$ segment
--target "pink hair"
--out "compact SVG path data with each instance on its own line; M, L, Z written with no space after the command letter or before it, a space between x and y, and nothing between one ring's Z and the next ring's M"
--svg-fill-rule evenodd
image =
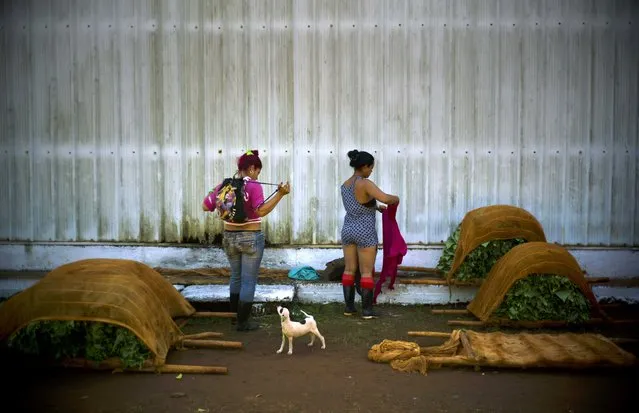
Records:
M262 169L262 163L259 157L259 153L257 149L253 149L255 150L250 150L240 156L237 162L238 168L241 171L246 171L249 167L253 166L258 169Z

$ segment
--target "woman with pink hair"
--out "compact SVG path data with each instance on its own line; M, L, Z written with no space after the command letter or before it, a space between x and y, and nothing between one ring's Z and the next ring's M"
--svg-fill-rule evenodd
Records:
M278 184L276 192L265 201L262 186L258 180L262 167L262 162L259 156L258 150L249 150L238 159L238 170L235 177L243 179L243 185L240 193L244 196L241 202L245 218L240 222L229 219L224 221L223 247L229 261L231 269L229 288L230 292L230 310L237 313L237 331L249 331L258 329L259 325L250 318L259 271L265 246L265 238L261 228L261 219L270 213L290 190L289 182ZM222 183L214 189L212 200L216 199Z

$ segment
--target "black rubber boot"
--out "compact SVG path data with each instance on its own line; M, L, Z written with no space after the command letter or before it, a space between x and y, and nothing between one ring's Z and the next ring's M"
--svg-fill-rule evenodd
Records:
M344 295L345 305L344 316L351 316L357 313L354 302L355 291L355 287L353 285L349 286L343 285L343 291Z
M250 331L259 329L259 325L257 322L250 320L251 311L253 302L246 302L238 301L237 326L237 331Z
M357 271L355 275L355 278L354 283L355 289L358 295L362 296L361 281L361 275L359 271Z
M239 295L239 293L231 293L230 295L229 308L229 312L236 313L237 313L238 309ZM231 320L231 324L234 325L237 323L236 318L232 318Z
M362 289L362 319L370 319L378 317L378 315L373 309L373 289Z

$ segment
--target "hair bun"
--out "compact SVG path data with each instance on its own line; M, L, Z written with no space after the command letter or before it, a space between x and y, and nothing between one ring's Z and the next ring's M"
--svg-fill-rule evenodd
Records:
M349 154L347 154L350 160L356 160L358 158L359 152L358 150L352 150L347 153Z
M254 166L260 169L262 168L262 164L260 159L258 150L256 149L251 150L249 149L240 156L237 160L238 170L246 170L250 166Z

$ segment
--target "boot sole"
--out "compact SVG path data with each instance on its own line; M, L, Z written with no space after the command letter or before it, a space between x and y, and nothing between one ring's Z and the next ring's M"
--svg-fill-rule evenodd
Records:
M374 315L372 316L363 316L361 317L366 320L375 319L379 317L375 315Z

